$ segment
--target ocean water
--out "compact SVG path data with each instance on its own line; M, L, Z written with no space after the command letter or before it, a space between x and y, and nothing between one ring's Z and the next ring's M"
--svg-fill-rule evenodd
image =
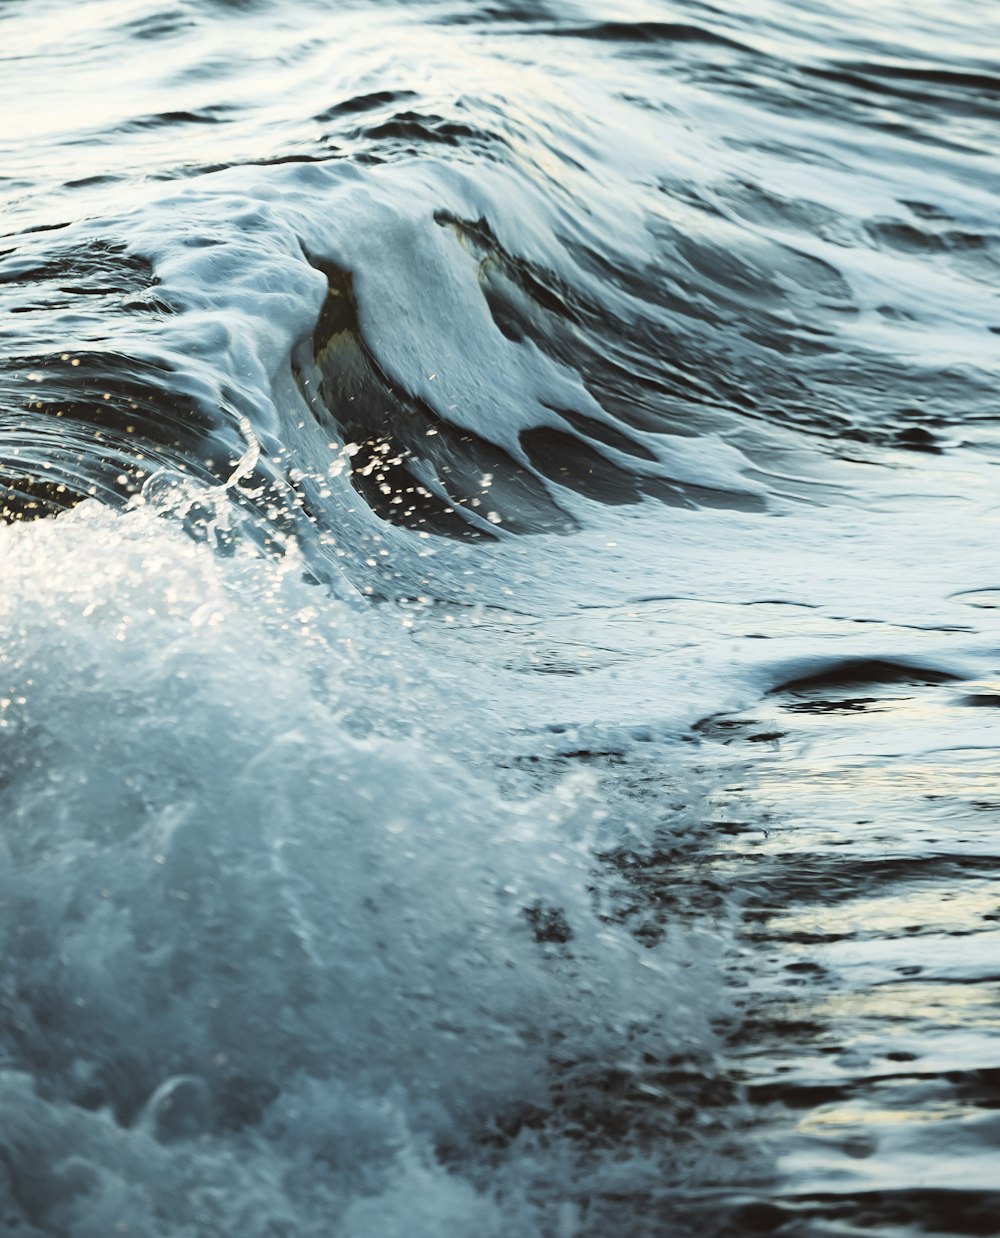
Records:
M0 1234L81 1238L590 1238L1000 1234L1000 212L1000 11L991 0L718 0L403 0L0 0L0 487Z

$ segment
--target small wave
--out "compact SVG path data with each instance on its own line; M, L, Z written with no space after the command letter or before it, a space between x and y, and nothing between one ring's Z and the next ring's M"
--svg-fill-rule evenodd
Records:
M626 44L684 45L693 43L727 48L743 52L751 50L743 44L717 31L705 27L680 23L653 21L606 21L588 25L555 27L545 32L561 37L568 37Z

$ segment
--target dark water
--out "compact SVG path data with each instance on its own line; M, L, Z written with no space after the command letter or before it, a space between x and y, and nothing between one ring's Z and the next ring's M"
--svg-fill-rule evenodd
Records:
M0 3L0 332L0 557L0 1234L416 1238L1000 1233L1000 727L1000 338L1000 13L990 1L569 4L85 0Z

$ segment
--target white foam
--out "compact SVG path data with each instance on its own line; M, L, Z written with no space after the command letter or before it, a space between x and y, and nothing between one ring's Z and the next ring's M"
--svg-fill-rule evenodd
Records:
M545 1184L554 1166L539 1149L524 1162L515 1140L518 1190L501 1204L487 1165L498 1155L475 1141L507 1112L549 1112L549 1137L559 1146L555 1060L579 1070L704 1045L713 998L707 957L693 987L686 974L701 950L679 933L652 950L594 915L595 831L605 814L592 779L581 774L544 795L511 794L491 771L492 723L390 614L357 611L300 582L294 560L218 559L145 508L121 517L87 504L65 518L3 532L4 706L3 1002L16 1041L31 1045L1 1078L7 1144L26 1212L58 1232L112 1232L120 1219L139 1232L173 1234L198 1215L231 1232L264 1233L282 1217L300 1233L319 1232L339 1216L343 1233L471 1233L572 1231L573 1175ZM566 925L567 945L535 941L531 908Z

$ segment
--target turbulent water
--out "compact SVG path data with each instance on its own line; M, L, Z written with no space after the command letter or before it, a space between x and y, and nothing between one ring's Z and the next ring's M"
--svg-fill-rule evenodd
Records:
M1 0L0 5L0 393L0 1233L88 1238L502 1238L1000 1234L1000 409L1000 14L993 0L550 0L290 0Z

